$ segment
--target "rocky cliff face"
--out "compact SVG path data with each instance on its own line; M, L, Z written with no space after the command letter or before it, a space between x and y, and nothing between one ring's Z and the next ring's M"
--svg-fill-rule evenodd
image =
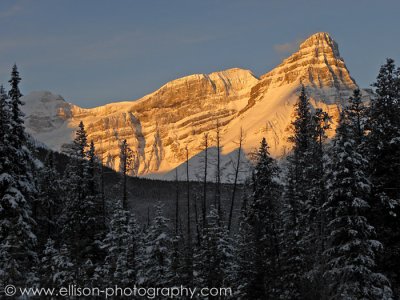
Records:
M141 175L156 172L165 172L181 164L185 158L185 149L187 145L191 156L198 153L203 133L214 130L217 119L222 126L230 122L235 116L247 103L251 87L259 81L249 70L231 69L225 71L208 74L197 74L178 79L168 83L155 92L136 101L110 104L92 109L84 109L65 102L61 96L57 96L47 92L36 92L25 97L24 101L29 104L24 108L27 115L26 125L28 130L37 138L57 150L62 150L65 145L71 142L73 135L73 130L82 119L88 132L88 139L94 141L99 155L108 166L118 170L119 166L119 145L125 138L134 151L136 161L133 173Z
M229 174L230 162L237 147L236 141L241 127L246 134L245 152L250 152L257 146L262 136L266 136L271 144L271 151L276 157L284 154L290 147L287 142L287 128L290 123L298 90L301 84L305 85L315 107L321 107L333 114L337 114L337 105L346 100L356 86L339 54L338 46L327 33L317 33L310 37L300 45L300 49L275 68L258 79L248 70L234 69L208 74L196 74L169 82L156 91L136 101L115 103L91 109L85 109L65 102L62 97L53 95L47 92L36 92L25 97L27 118L26 123L27 129L39 140L58 150L62 150L65 144L71 143L73 132L80 120L85 123L89 139L94 141L99 155L106 165L119 169L119 144L125 138L135 153L135 163L134 174L165 178L171 176L170 171L182 164L185 160L185 150L187 146L192 160L192 177L195 178L201 164L201 146L203 135L209 133L212 147L217 119L221 127L225 174Z

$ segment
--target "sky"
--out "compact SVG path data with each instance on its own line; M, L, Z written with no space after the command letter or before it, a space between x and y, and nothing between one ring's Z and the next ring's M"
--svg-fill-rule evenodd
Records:
M338 42L340 52L352 76L361 87L368 87L375 79L380 66L385 62L386 57L391 57L400 63L400 0L364 1L263 0L116 0L0 0L0 83L7 84L12 64L17 63L22 77L21 89L24 94L34 91L47 90L61 95L69 102L85 107L92 107L111 102L137 99L157 89L167 82L180 77L196 73L208 73L235 67L250 69L258 76L269 71L297 49L298 43L314 33L321 31L328 32Z

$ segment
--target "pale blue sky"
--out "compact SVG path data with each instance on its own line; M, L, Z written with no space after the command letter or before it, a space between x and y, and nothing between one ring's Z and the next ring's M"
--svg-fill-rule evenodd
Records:
M258 76L270 70L295 49L297 42L318 31L328 31L339 44L340 50L352 75L362 87L367 87L375 78L380 65L384 62L386 57L392 57L400 63L400 1L340 1L320 1L214 0L136 0L0 0L0 82L6 83L12 63L17 62L23 78L22 89L24 93L35 90L48 90L60 94L69 101L85 107L90 107L114 101L133 100L155 90L165 83L176 78L195 73L207 73L233 67L251 69Z

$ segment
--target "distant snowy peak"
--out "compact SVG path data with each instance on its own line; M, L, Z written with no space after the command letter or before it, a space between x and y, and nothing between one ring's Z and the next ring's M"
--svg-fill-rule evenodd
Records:
M32 132L40 132L44 130L50 131L58 127L67 119L71 118L74 105L66 102L62 96L53 94L47 91L35 91L23 97L24 105L23 109L26 115L26 125Z

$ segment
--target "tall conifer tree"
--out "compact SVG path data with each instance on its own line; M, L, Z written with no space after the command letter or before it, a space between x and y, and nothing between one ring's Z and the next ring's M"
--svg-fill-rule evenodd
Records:
M368 149L368 156L372 185L373 203L374 211L372 215L372 221L384 246L384 251L381 257L381 263L383 268L395 287L400 286L400 231L397 229L400 228L400 116L400 69L396 68L394 61L387 58L387 62L381 67L376 81L373 85L376 89L376 95L372 98L369 110L368 127L369 133L366 140ZM397 292L400 293L400 287Z
M367 217L371 207L368 201L371 186L365 171L367 160L358 152L357 141L359 137L357 133L359 129L353 117L349 115L350 111L345 109L341 117L334 143L328 181L329 192L328 201L325 206L326 214L328 219L327 228L327 249L325 253L327 264L325 273L328 283L329 299L393 299L388 279L383 275L377 272L376 257L382 246L376 239L375 229L369 222Z
M71 159L70 163L67 167L64 176L64 186L65 208L62 217L63 233L68 246L74 259L75 275L78 280L84 280L88 278L86 273L91 272L95 268L89 266L96 258L98 253L96 237L97 219L94 213L95 209L94 197L89 192L89 188L91 180L89 173L89 161L87 158L87 137L85 128L83 122L80 122L70 153Z
M256 156L256 164L253 179L253 192L244 221L247 223L246 230L248 245L248 255L252 257L253 263L248 266L250 275L247 280L247 286L244 290L247 298L256 299L278 299L281 292L280 287L280 229L279 214L280 210L279 199L280 184L278 182L278 168L275 161L270 156L269 151L269 147L265 138L263 138Z
M37 262L37 255L35 251L36 238L35 231L35 222L32 217L32 205L37 191L33 175L34 169L33 158L28 148L21 111L22 100L20 100L21 94L19 89L20 75L15 64L11 74L9 97L9 105L5 103L4 91L1 97L2 106L3 128L9 129L9 134L2 134L2 144L0 179L0 285L13 284L19 286L36 281L33 268Z

